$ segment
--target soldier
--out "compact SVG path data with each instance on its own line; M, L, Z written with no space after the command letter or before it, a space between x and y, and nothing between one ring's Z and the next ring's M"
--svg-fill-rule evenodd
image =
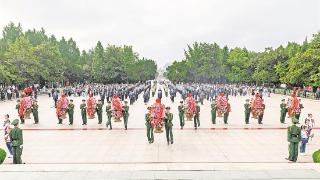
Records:
M298 121L299 121L300 117L301 111L304 107L301 102L301 99L299 99L299 104L297 108L295 110L295 116Z
M22 130L18 127L19 123L19 121L20 120L17 119L13 120L12 124L14 127L10 132L9 134L11 142L12 142L13 158L13 164L22 164L21 155L22 155L23 145L23 135Z
M173 144L173 136L172 129L173 125L172 121L173 119L173 115L170 111L170 107L166 107L165 120L165 124L166 136L168 146L171 141L171 144Z
M68 109L67 109L69 121L69 125L73 125L73 120L74 110L74 106L73 101L71 98L70 101L68 105Z
M180 101L180 105L178 107L179 115L180 125L181 129L183 129L185 122L184 116L185 112L185 108L183 104L183 101Z
M39 107L36 100L35 100L33 104L32 105L32 111L34 119L34 124L38 124L39 122L38 111L38 107Z
M122 107L123 118L124 120L124 124L125 130L127 130L127 126L129 114L129 106L126 104L129 102L125 101L124 102L125 105Z
M87 125L87 117L86 108L87 110L86 105L86 101L84 98L82 101L82 104L80 105L81 113L83 124L81 125Z
M249 120L250 116L251 108L249 101L249 99L246 99L246 103L244 104L245 112L245 123L248 124L249 124Z
M289 145L289 157L287 158L286 159L290 161L295 162L297 161L298 153L298 149L299 143L301 139L301 128L295 125L299 122L294 116L292 119L293 125L288 127L287 135L287 139L290 144Z
M229 103L227 103L227 108L226 112L225 112L223 117L224 121L224 124L228 124L228 120L229 112L231 111L231 107Z
M20 104L20 100L18 98L17 103L15 109L16 109L19 114Z
M287 111L288 111L287 106L285 103L285 99L283 99L281 100L280 109L280 121L283 125L285 123L285 119Z
M200 107L198 103L198 101L196 101L196 107L194 115L194 126L196 130L200 125L200 119L199 121L200 113Z
M264 100L262 98L262 110L261 114L258 115L258 124L262 124L263 117L265 108Z
M111 103L112 102L108 101L106 107L106 111L108 120L107 121L106 126L107 128L110 124L110 129L109 127L110 131L112 129L112 125L111 121L112 115Z
M217 108L215 100L214 100L211 105L211 116L212 124L216 124L216 112Z
M147 135L148 141L150 144L154 142L153 129L153 128L150 123L150 113L151 107L149 107L147 108L148 112L145 114L145 118L146 122L145 124L147 129Z
M98 118L98 124L101 124L102 122L102 113L103 109L102 111L103 105L101 100L98 100L98 102L96 106L96 110Z

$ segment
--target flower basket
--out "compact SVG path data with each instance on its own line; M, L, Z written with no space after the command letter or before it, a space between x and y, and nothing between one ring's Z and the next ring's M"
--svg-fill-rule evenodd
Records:
M121 118L119 117L114 117L114 122L121 122Z
M25 111L24 118L27 119L31 119L30 114L31 113L27 111L26 113Z
M163 133L163 132L162 128L164 127L157 126L156 128L155 126L154 133Z
M64 112L62 113L60 118L62 119L66 119L66 112Z

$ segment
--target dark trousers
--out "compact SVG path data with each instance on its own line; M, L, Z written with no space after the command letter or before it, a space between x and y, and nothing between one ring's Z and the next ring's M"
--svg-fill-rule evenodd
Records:
M128 115L125 115L123 116L125 129L127 129L128 117Z
M180 127L184 127L185 122L184 115L184 114L179 113Z
M13 152L12 143L11 142L6 142L6 145L8 150L11 156L12 154L13 156Z
M196 128L200 126L199 114L197 115L198 114L194 115L194 127Z
M13 152L13 164L22 164L21 156L22 154L22 150L19 146L15 146L12 148Z
M101 124L102 122L102 111L101 113L97 113L98 117L98 123Z
M150 141L150 143L154 142L153 127L152 129L149 125L149 128L147 125L147 138L149 143Z
M173 138L172 127L169 127L165 126L166 133L166 137L168 144L169 142L173 143Z
M292 161L296 162L298 157L298 148L299 142L290 142L289 147L289 158L287 158L291 161Z
M39 121L38 113L33 113L34 121L36 123L40 122Z
M87 117L86 113L83 113L81 114L82 118L83 124L87 124Z
M248 124L249 124L250 113L245 113L245 123Z
M69 123L69 124L73 124L73 113L68 113Z
M211 116L212 124L216 124L216 111L211 111Z
M112 116L110 115L108 115L108 119L106 124L107 128L110 124L110 129L112 129L112 125L111 120Z

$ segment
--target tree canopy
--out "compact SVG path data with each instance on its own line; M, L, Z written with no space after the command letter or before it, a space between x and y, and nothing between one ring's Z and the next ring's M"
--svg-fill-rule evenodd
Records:
M17 25L11 22L3 30L2 37L0 40L0 83L27 85L34 83L39 83L44 84L48 82L55 82L63 80L67 80L71 82L85 82L112 83L119 83L143 81L156 78L157 66L154 60L139 57L138 53L134 52L132 46L123 46L107 45L105 48L99 40L94 48L87 50L80 50L75 41L71 38L67 39L63 37L59 40L53 35L47 35L43 27L39 30L33 29L24 32L20 24Z
M220 82L224 83L228 82L237 83L281 83L297 85L305 85L320 86L320 33L316 33L309 43L307 39L301 44L290 42L284 47L280 46L274 49L269 47L261 52L250 51L245 48L236 47L231 49L227 47L221 48L217 43L200 43L196 42L185 50L185 56L182 60L174 61L166 70L166 75L168 79L177 82Z

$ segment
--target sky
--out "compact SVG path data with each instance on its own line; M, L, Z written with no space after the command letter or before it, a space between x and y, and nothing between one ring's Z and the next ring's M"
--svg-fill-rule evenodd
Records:
M267 47L276 47L280 45L286 45L288 41L302 42L306 37L310 38L320 30L320 0L27 0L0 0L0 30L10 22L21 23L24 30L34 28L39 29L43 27L48 34L53 34L58 38L65 37L74 39L81 50L87 50L93 48L99 40L105 47L109 44L122 45L132 45L134 49L140 56L155 60L160 68L176 60L184 59L184 49L195 42L217 43L221 46L236 47L245 47L250 50L262 51Z

